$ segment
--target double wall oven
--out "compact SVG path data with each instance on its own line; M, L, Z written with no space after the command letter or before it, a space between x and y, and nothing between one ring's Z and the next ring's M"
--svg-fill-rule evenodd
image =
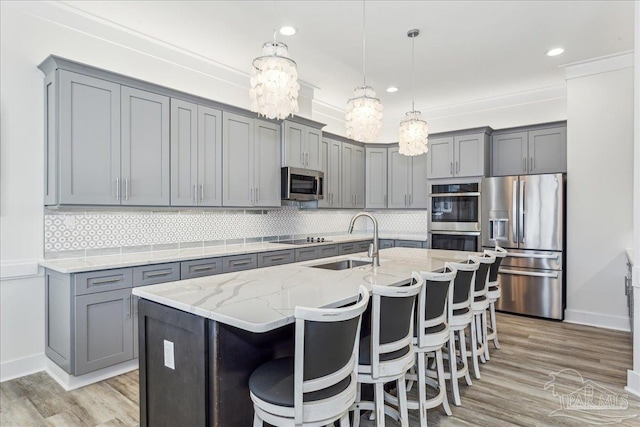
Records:
M481 245L481 185L480 180L463 182L436 182L430 184L430 199L431 203L430 222L430 240L432 249L440 249L470 251L478 251Z

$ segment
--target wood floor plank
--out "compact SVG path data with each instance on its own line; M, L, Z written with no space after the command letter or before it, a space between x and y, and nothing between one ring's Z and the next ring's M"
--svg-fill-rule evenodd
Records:
M474 379L471 388L460 382L462 407L451 404L453 415L448 417L440 407L428 411L428 425L445 427L510 426L535 427L544 426L585 427L590 415L567 411L558 413L575 417L549 415L561 408L560 398L544 387L553 378L549 375L569 368L577 371L582 377L564 378L564 384L556 383L562 394L578 390L584 381L591 381L618 396L628 395L628 409L615 411L610 409L597 410L594 416L617 415L621 420L613 425L627 427L640 427L640 400L625 393L626 373L632 362L631 333L504 314L498 315L498 327L501 349L497 350L490 345L491 360L481 366L481 380ZM139 424L139 406L138 371L134 371L67 393L44 372L0 384L0 425L5 426L66 426L134 427ZM416 411L410 411L410 426L419 426ZM368 414L363 414L361 426L374 426L375 422L368 419ZM394 427L399 424L388 417L386 425ZM415 387L409 397L415 399ZM449 401L453 401L449 390Z

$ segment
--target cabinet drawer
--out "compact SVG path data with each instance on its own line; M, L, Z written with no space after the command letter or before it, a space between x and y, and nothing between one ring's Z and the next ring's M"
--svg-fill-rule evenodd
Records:
M257 254L257 262L258 268L266 267L284 264L290 263L294 262L294 249L288 250L268 252L262 253Z
M353 243L344 243L339 245L339 255L349 254L353 253L358 252L357 246L355 242Z
M180 263L176 262L172 263L160 264L135 267L133 268L134 287L161 283L180 280Z
M373 241L365 241L361 242L356 242L356 252L368 251L369 249L369 247L372 242Z
M75 281L75 295L82 295L114 290L123 289L132 287L133 277L131 268L123 268L121 269L103 270L90 272L78 273L74 275Z
M395 243L395 247L408 248L423 248L423 243L422 241L402 240L396 240Z
M295 249L295 260L296 262L309 260L319 258L319 247L306 247L304 248ZM331 255L326 255L329 256Z
M395 241L391 239L380 239L379 242L379 249L385 249L394 247L395 243Z
M338 246L336 245L330 245L326 246L321 246L318 248L318 258L337 256L339 253Z
M223 257L218 258L213 258L188 261L183 261L181 264L181 280L213 275L220 274L223 272Z
M257 254L249 254L247 255L240 255L225 257L223 259L223 271L224 273L240 271L244 270L253 269L257 267Z

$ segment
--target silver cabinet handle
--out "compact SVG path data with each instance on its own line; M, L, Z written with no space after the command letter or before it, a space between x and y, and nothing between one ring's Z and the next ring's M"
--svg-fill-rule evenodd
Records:
M125 200L128 200L129 196L129 179L127 178L125 178L125 194L124 196Z
M195 184L193 184L193 200L194 204L197 203L197 185Z
M167 276L171 274L171 270L163 270L165 271L155 272L151 272L146 274L146 277L150 278L154 277L158 277Z
M523 172L526 173L526 158L525 156L522 160L522 162Z
M450 162L450 174L453 175L453 162L454 161Z
M459 173L459 161L456 161L456 173Z
M533 173L534 167L534 159L531 155L530 160L530 168Z
M247 265L251 263L251 261L233 261L230 263L234 266L238 266Z
M114 278L99 280L95 280L91 282L91 285L108 284L112 283L116 283L122 281L122 278L118 277Z
M406 208L407 204L407 196L405 193L404 198L404 205Z
M120 177L116 178L116 200L120 200Z
M202 267L196 267L192 269L192 272L197 272L206 271L214 269L214 266L206 266Z
M355 195L355 204L357 207L358 201L357 196L357 192Z
M204 201L204 184L201 184L200 187L200 200L203 201Z
M559 275L558 272L550 273L536 272L524 271L505 269L500 268L497 272L504 274L509 274L525 276L539 277L554 278L558 278Z
M132 300L131 295L127 297L126 306L127 304L127 318L131 318L132 304Z
M258 203L260 199L260 197L259 188L256 188L256 202Z
M280 256L278 257L274 257L270 258L270 261L280 261L286 258L284 256Z
M547 259L551 259L556 260L560 257L559 256L558 254L534 254L520 253L510 252L506 255L507 257L522 258Z
M528 172L528 167L527 169L528 164L528 160L525 156L525 170L524 168L525 173Z

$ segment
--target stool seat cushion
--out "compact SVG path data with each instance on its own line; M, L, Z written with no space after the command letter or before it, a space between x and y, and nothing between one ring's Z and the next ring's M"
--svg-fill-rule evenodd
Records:
M478 296L474 298L474 302L486 301L485 300L487 299L486 295L481 295L483 296Z
M367 336L362 338L360 342L359 353L359 365L371 365L371 336ZM408 345L407 347L397 350L393 352L381 354L379 360L382 362L396 359L406 355L410 351L410 347Z
M465 314L469 312L469 308L467 307L459 309L457 309L453 310L453 316L457 316Z
M501 289L497 286L490 286L488 290L490 291L488 292L493 292L498 291Z
M273 360L265 363L257 368L251 375L249 381L249 387L251 392L260 399L269 403L285 407L294 407L294 357L288 357ZM351 375L344 379L335 385L325 389L313 392L305 393L303 399L305 402L316 401L334 396L347 389L351 382Z
M446 329L446 325L443 323L435 326L427 327L424 332L428 335L430 334L434 334L442 331ZM414 337L417 337L417 328L414 328Z

